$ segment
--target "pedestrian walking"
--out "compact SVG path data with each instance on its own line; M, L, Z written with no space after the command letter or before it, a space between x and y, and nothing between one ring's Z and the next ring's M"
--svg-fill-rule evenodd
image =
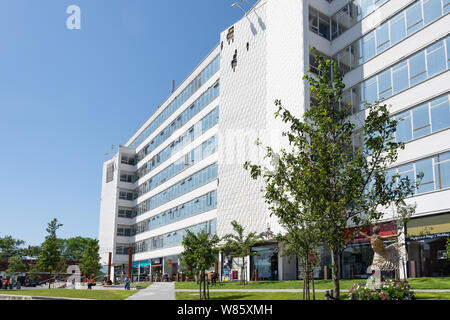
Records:
M130 290L130 282L131 282L129 277L126 277L124 281L125 285L125 290Z

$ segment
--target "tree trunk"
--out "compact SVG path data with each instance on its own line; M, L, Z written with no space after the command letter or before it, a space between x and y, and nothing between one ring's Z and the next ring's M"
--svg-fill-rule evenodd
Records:
M49 274L49 285L48 289L51 289L51 271Z
M315 290L314 277L314 273L312 276L312 288L313 296L313 300L315 300Z
M245 277L245 266L244 261L243 259L241 270L241 284L244 285L246 284Z
M339 300L340 296L340 290L339 275L338 256L338 250L332 250L332 257L333 259L332 264L333 262L332 268L333 288L334 298L338 300Z
M206 277L205 272L204 270L202 274L203 286L203 299L206 300Z
M201 277L201 273L198 274L199 291L199 298L201 301L202 297L202 286Z

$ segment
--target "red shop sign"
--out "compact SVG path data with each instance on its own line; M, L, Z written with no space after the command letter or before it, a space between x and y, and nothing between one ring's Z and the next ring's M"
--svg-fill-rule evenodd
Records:
M373 235L373 227L365 227L363 228L350 228L344 231L345 237L345 238L348 239L347 244L362 243L369 242L369 239L366 238L358 233L354 236L354 240L350 241L350 235L357 230L361 231L369 235ZM388 236L396 234L397 231L395 222L389 222L380 225L381 229L379 235L384 236Z

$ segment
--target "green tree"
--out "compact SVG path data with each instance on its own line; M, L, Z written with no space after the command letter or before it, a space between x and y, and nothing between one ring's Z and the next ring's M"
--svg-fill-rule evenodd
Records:
M23 240L15 239L11 236L6 235L8 236L0 237L0 259L10 258L11 257L21 255L22 251L23 250L19 247L25 243Z
M342 102L344 84L336 62L315 55L320 76L308 75L303 76L310 86L310 105L301 118L297 118L277 100L274 104L279 108L274 117L280 118L289 127L282 135L288 139L289 148L281 149L278 155L271 147L266 147L266 158L276 161L273 169L264 168L260 165L245 162L244 168L250 171L251 178L263 177L265 185L265 198L270 210L279 218L293 224L314 225L320 240L328 244L332 253L332 270L334 298L339 299L340 294L338 257L348 239L346 229L351 225L358 227L368 225L380 219L383 215L383 210L392 205L398 206L404 203L404 198L412 194L414 189L413 182L406 178L401 178L397 175L387 175L386 170L397 161L398 150L404 148L404 144L395 142L394 136L396 131L397 121L391 118L387 106L378 103L367 104L364 114L365 120L359 129L351 118L351 107ZM352 148L353 137L359 137L363 146Z
M98 240L94 239L89 239L85 247L80 260L80 268L82 272L89 278L99 274L101 268L99 250L99 244Z
M182 243L184 250L180 257L181 264L191 267L194 273L198 274L199 284L199 289L200 299L209 299L209 282L207 285L206 272L216 261L216 255L219 250L217 246L220 240L216 235L212 236L209 233L203 232L196 234L188 230L187 231L186 235L183 239ZM208 284L208 294L206 290Z
M319 245L319 239L316 231L313 226L305 226L299 227L298 225L290 224L284 225L285 233L276 235L276 240L284 244L283 255L288 256L297 256L302 267L303 281L303 300L310 300L310 283L312 280L313 288L313 299L315 299L314 281L313 274L313 268L315 265L316 258L318 257L317 248Z
M22 250L23 256L36 257L36 259L39 255L41 251L41 246L27 246L29 247L25 248Z
M49 290L52 275L64 269L65 265L64 257L62 256L62 252L61 241L57 238L56 233L57 229L63 225L59 224L56 218L49 223L46 229L48 233L43 244L42 245L42 249L38 257L38 262L36 265L37 270L41 272L49 272Z
M23 262L21 256L15 256L8 259L8 269L6 270L6 274L10 276L20 273L23 273L27 271L26 265Z
M92 245L92 240L95 240L90 238L86 238L78 236L79 237L70 238L66 240L65 241L65 246L64 255L67 260L77 261L81 261L82 257L83 257L83 253L88 246L89 245L93 246Z
M254 232L252 232L245 236L245 228L236 221L234 219L231 223L234 233L227 234L222 238L225 242L222 247L222 250L228 255L232 257L236 257L240 258L240 265L241 269L240 276L241 284L247 284L246 273L246 267L247 263L246 258L248 256L255 256L260 254L258 252L252 251L252 247L264 243L264 238L263 233L258 234Z

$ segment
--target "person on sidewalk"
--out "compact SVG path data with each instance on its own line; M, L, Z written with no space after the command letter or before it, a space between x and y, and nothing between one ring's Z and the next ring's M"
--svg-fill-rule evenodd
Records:
M125 290L130 290L130 282L131 282L129 277L127 276L124 281L125 285Z

